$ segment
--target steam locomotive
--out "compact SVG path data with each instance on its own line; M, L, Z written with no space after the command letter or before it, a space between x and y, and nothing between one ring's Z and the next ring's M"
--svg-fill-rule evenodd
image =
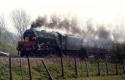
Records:
M96 41L94 42L90 40L84 39L81 37L73 35L64 35L57 32L48 32L44 30L40 31L39 31L34 28L35 29L29 29L24 32L23 36L23 40L19 41L18 42L17 49L19 53L19 54L21 57L26 56L35 56L39 57L41 56L56 55L60 55L62 54L74 56L86 57L88 56L88 52L91 53L99 53L101 55L107 52L108 49L105 48L111 48L112 46L111 42L108 43L104 41L100 42L102 44L99 44L99 41L94 40Z
M63 54L68 55L72 54L80 56L80 55L84 55L84 56L86 55L86 51L84 47L83 48L82 43L83 39L81 37L77 37L72 35L63 35L57 32L48 32L44 30L40 31L39 31L35 29L29 29L25 31L23 35L23 40L19 41L18 42L17 49L19 53L19 54L21 57L26 56L46 56L52 54L52 55L54 54L58 55Z

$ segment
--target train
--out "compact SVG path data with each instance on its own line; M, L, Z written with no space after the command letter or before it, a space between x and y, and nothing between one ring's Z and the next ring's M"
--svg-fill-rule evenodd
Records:
M23 57L26 56L31 56L42 57L50 55L59 55L59 56L63 54L65 55L76 56L82 57L86 57L88 56L88 52L92 53L90 52L93 50L96 54L99 51L103 51L103 53L108 51L107 50L106 48L111 48L112 46L113 45L106 42L105 44L105 41L100 42L101 44L99 45L99 41L95 40L93 40L97 42L90 43L92 42L92 41L82 38L84 37L79 36L66 34L62 34L58 32L50 32L43 30L40 31L35 29L28 29L24 32L23 36L23 40L18 41L17 48L19 56ZM95 48L96 46L96 50Z

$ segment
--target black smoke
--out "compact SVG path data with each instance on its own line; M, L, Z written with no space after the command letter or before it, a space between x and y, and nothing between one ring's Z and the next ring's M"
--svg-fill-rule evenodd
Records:
M98 28L97 32L97 36L100 38L104 39L108 39L109 38L111 33L109 32L111 31L106 30L105 27L101 27L99 28Z
M33 24L33 27L37 27L44 26L50 29L55 29L62 30L62 29L66 31L68 33L77 34L81 34L82 32L83 31L79 28L77 19L76 18L72 18L70 21L69 19L65 17L61 18L59 16L53 15L48 18L50 18L49 22L48 22L46 17L39 17L32 23L31 28Z

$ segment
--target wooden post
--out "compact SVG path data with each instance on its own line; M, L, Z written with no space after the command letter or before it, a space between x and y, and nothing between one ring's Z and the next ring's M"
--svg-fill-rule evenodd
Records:
M99 58L97 61L98 71L97 75L100 76L100 67Z
M125 73L125 68L124 63L122 64L123 68L123 73Z
M109 74L108 69L108 67L107 60L105 60L106 72L107 76Z
M9 55L9 80L13 80L12 75L12 71L11 60L11 55Z
M75 65L74 63L75 69L75 76L77 79L78 75L77 64L76 58L75 56L74 61Z
M31 67L30 63L29 56L27 56L28 65L29 75L29 80L33 80L32 79Z
M89 72L87 63L87 59L85 59L85 65L86 69L87 77L89 77Z
M118 75L118 66L117 61L115 65L116 71L116 75Z
M61 75L63 79L64 77L64 69L63 60L63 56L62 55L60 56L61 62Z
M123 71L123 75L125 73L125 69L124 62L124 58L123 60L122 67Z
M53 79L50 73L45 64L43 60L41 60L44 67L49 77L49 80L53 80Z
M22 66L21 57L20 59L20 75L22 78L22 80L24 80L23 77Z

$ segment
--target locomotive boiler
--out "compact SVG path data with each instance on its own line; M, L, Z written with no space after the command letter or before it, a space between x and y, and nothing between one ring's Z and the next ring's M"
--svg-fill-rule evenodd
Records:
M38 56L38 57L40 56L55 55L65 54L66 55L84 56L88 55L86 54L86 50L82 44L83 40L82 38L77 36L71 35L63 35L57 32L51 32L43 31L45 30L40 31L33 29L29 29L24 32L23 37L24 40L18 41L17 49L19 53L19 55L23 57L24 56Z

